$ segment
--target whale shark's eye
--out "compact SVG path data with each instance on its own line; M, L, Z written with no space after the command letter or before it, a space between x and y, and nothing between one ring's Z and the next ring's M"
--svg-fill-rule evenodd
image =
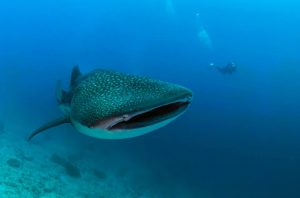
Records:
M124 121L128 121L130 118L131 117L127 114L123 115L122 117Z

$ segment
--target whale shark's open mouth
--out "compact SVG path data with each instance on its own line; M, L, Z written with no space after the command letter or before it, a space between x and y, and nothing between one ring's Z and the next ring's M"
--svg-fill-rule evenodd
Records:
M188 106L190 102L188 101L184 101L186 102L176 102L165 105L143 112L134 114L127 119L125 119L113 125L108 129L110 130L124 130L140 128L155 124L174 117L178 115L184 111Z
M128 130L141 128L156 124L175 117L184 112L190 103L190 100L181 100L163 105L157 107L142 111L134 112L129 114L125 114L121 116L112 117L107 119L101 120L94 124L91 128L98 128L107 130L111 131L120 130Z

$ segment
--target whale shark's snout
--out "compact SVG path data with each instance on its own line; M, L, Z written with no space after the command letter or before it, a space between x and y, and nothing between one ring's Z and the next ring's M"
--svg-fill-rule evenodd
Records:
M140 132L143 133L149 132L156 129L157 125L163 126L173 119L181 114L187 108L191 101L192 95L190 91L182 87L173 87L172 90L166 91L167 89L160 90L164 94L156 96L153 94L160 92L153 92L149 89L149 93L144 93L142 96L146 98L141 98L137 96L133 98L130 102L132 105L127 111L124 107L123 112L117 115L109 115L105 118L100 119L91 125L91 128L98 128L107 130L113 133L120 131L126 132L127 131L131 131L139 129ZM135 107L134 104L139 104L140 101L141 103ZM124 137L125 133L120 136Z
M121 118L118 123L113 123L107 130L128 130L140 128L145 127L159 123L167 120L176 117L185 111L191 101L192 95L188 90L178 90L183 92L175 97L175 95L168 98L164 98L163 103L157 103L157 101L153 101L152 105L147 105L147 107L141 109L134 112L129 112L124 114L120 116ZM187 92L188 93L184 93L184 91Z
M131 75L118 72L103 70L96 70L85 75L81 75L78 67L74 67L72 74L70 91L67 92L60 89L57 92L57 98L66 115L64 118L58 119L51 123L45 125L33 132L29 139L44 130L63 123L71 122L78 131L92 137L108 139L121 139L135 137L153 131L170 123L182 114L190 104L192 99L192 92L188 89L179 85L174 84L139 76Z

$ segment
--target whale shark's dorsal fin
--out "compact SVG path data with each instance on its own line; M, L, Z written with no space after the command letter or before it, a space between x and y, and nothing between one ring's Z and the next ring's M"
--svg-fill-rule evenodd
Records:
M69 116L64 116L66 117L57 118L57 119L47 123L43 125L39 128L32 132L30 136L29 136L27 140L30 141L33 137L42 132L50 128L58 126L62 124L69 123L70 123L70 119Z
M79 79L82 74L81 73L78 65L75 65L72 70L71 78L70 83L70 87L71 87L75 85L77 80Z

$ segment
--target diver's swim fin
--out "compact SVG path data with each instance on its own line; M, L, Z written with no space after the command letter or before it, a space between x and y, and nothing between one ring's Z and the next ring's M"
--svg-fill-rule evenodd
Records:
M57 119L52 121L45 124L39 128L37 129L33 132L31 134L28 138L27 141L30 141L33 137L42 132L50 128L58 126L62 124L69 123L70 123L70 117L68 116L64 116L66 117L57 118Z

